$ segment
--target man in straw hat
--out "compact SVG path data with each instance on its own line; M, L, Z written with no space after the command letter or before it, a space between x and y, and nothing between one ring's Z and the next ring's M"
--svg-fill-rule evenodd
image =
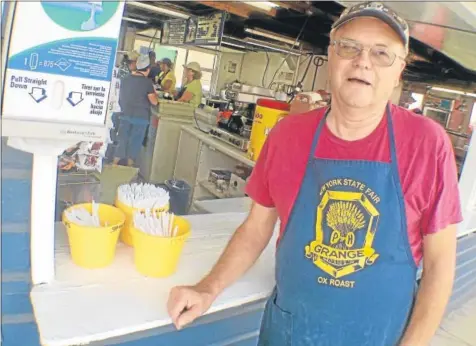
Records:
M271 131L247 186L247 193L254 202L247 218L235 233L215 267L197 285L177 287L171 291L167 309L178 329L202 315L222 291L238 279L253 265L271 238L278 216L281 222L276 257L276 287L266 305L258 345L314 345L344 346L359 345L392 346L428 346L439 325L451 292L455 268L456 224L462 220L455 161L451 143L444 129L427 117L422 117L388 102L399 83L409 48L408 25L400 16L382 3L366 2L348 8L333 25L328 50L330 89L332 95L330 107L314 110L306 114L286 117ZM417 267L424 258L421 282L417 285Z

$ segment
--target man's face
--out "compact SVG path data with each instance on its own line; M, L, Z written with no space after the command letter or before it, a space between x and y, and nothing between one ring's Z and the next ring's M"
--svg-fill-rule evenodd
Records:
M364 17L352 20L341 27L335 33L333 39L339 41L357 42L365 47L362 53L351 59L343 58L337 54L335 46L330 45L328 54L329 66L329 72L332 94L337 99L351 107L364 108L389 100L394 89L398 85L400 76L405 66L403 59L405 52L403 44L396 33L386 24L375 18ZM374 46L396 54L395 60L391 66L380 66L373 61L370 55L369 49Z

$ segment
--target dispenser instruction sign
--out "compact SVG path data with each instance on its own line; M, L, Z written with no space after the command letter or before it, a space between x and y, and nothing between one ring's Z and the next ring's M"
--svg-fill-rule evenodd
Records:
M124 6L124 2L116 1L52 1L30 2L17 2L5 78L3 116L17 119L98 125L104 125L107 108L109 92Z

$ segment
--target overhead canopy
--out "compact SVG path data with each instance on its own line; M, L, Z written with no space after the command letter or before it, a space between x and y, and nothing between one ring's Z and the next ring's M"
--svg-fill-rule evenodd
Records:
M385 4L393 9L406 19L410 27L410 34L412 38L412 48L416 53L429 58L436 58L436 63L443 63L438 61L438 53L442 53L463 69L469 71L472 81L476 75L476 2L398 2L388 1ZM345 6L350 6L359 2L349 1L339 1ZM457 67L447 63L442 72L445 73L446 70ZM450 70L446 74L450 74Z
M447 82L462 83L476 82L476 19L476 4L460 2L389 2L385 3L403 15L409 22L412 38L410 43L412 58L405 72L405 79L426 82ZM301 32L300 42L309 44L315 54L326 54L331 26L346 6L357 2L337 1L283 1L261 2L259 7L249 2L185 1L140 1L151 7L155 6L196 16L205 15L217 10L228 12L228 19L225 25L225 35L244 42L248 39L259 39L269 42L275 41L254 35L250 30L260 29L287 37L293 42ZM125 16L148 21L147 24L129 23L143 29L160 26L162 20L172 18L165 13L159 13L127 4ZM285 49L286 43L278 43Z
M410 3L406 2L391 2L387 4L403 15L409 23L411 36L427 45L440 51L459 64L466 69L476 72L476 2L414 2Z

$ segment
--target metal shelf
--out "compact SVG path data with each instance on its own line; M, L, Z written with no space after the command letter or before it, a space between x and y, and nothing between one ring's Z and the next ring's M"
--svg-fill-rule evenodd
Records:
M201 181L200 180L199 185L217 198L230 198L231 196L225 192L221 192L218 190L216 188L214 184L207 181Z

